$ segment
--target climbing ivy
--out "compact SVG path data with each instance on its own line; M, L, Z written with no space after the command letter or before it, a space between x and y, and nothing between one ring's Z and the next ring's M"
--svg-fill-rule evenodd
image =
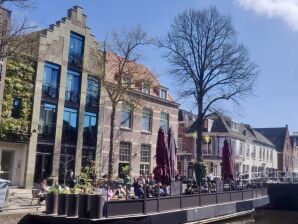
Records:
M25 141L29 139L30 133L30 125L32 108L33 100L35 72L36 67L35 62L27 58L26 59L9 59L7 64L5 84L4 91L4 95L2 107L2 112L0 124L0 139L6 139ZM16 98L21 99L20 115L16 118L12 117L13 101Z

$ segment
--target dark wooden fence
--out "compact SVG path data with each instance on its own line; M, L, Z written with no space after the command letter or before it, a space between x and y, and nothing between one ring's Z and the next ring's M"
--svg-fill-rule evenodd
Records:
M111 201L107 203L106 214L104 214L108 217L127 215L136 215L153 213L166 211L177 210L188 208L229 202L246 200L263 197L268 195L267 188L262 188L258 189L249 189L233 191L227 191L219 193L206 193L186 195L181 194L178 196L161 197L140 199L122 200Z

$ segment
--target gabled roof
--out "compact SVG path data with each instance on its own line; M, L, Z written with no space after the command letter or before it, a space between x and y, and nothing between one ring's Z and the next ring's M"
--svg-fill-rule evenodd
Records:
M183 122L187 123L186 124L186 127L188 127L192 125L197 119L197 116L192 113L182 109L179 109L178 116L178 121Z
M281 152L283 151L286 137L287 129L287 127L278 127L274 128L255 128L255 130L259 132L272 142L275 146L278 151Z
M133 79L135 79L136 83L134 84L137 84L137 82L149 82L152 88L151 91L150 95L157 97L159 97L159 88L162 87L159 81L153 73L145 66L141 64L134 62L127 62L127 63L124 70L127 70L129 74L131 70L133 74L131 74ZM121 60L121 57L118 56L111 52L106 52L106 59L105 63L106 67L106 80L112 83L116 83L116 79L115 78L118 72L119 72L118 68ZM169 93L167 95L167 100L171 102L175 102Z
M226 133L226 135L243 140L249 140L249 141L273 147L275 147L273 143L267 138L260 133L249 126L250 125L238 123L238 130L235 130L231 127L232 119L228 117L218 113L214 113L207 116L206 115L206 119L210 119L214 121L213 122L210 133L211 132L220 133ZM198 121L195 121L189 128L187 133L191 133L197 130L198 125ZM208 130L202 130L205 132Z

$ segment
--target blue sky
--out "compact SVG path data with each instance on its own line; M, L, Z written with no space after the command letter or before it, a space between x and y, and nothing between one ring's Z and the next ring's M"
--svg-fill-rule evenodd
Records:
M216 6L221 13L231 15L235 27L239 34L239 40L245 44L249 51L251 59L259 65L259 77L255 89L255 96L251 96L242 102L242 106L237 112L229 103L226 108L231 116L237 121L250 124L254 127L275 127L289 125L290 131L298 131L298 11L298 0L141 0L33 0L34 9L27 10L26 14L31 22L43 28L65 16L67 9L75 5L79 5L83 7L85 13L88 17L87 22L93 33L100 41L105 39L107 33L113 29L130 28L138 24L153 37L162 37L169 29L171 23L176 15L186 9L191 8L199 9L210 6ZM177 99L176 93L178 88L169 72L169 65L160 50L152 47L145 50L143 58L141 62L149 67L159 78L162 84L168 87L172 95ZM192 109L193 105L182 100L178 100L183 109Z

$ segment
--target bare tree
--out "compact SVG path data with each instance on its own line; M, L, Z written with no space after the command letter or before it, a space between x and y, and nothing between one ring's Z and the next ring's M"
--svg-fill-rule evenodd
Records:
M147 78L135 76L139 72L139 67L137 63L141 56L141 46L149 44L152 40L148 36L139 26L130 30L124 30L121 32L112 31L111 37L106 41L104 53L105 67L104 76L101 81L102 86L105 88L108 98L111 104L110 123L110 143L108 169L108 178L110 182L113 177L114 153L114 142L115 116L117 107L119 103L126 103L130 105L131 110L141 103L141 97L134 91L138 88L138 84Z
M238 104L240 99L252 92L252 89L257 76L257 67L254 63L250 62L247 50L243 44L239 44L237 40L237 34L234 28L230 17L226 16L220 15L216 8L212 8L201 10L187 10L177 16L174 21L165 39L158 42L159 46L167 50L167 57L172 67L171 72L181 83L181 96L186 97L192 96L196 103L198 118L196 122L197 140L197 144L196 153L198 162L202 161L202 141L204 117L207 113L216 109L219 101L226 100L230 100Z

